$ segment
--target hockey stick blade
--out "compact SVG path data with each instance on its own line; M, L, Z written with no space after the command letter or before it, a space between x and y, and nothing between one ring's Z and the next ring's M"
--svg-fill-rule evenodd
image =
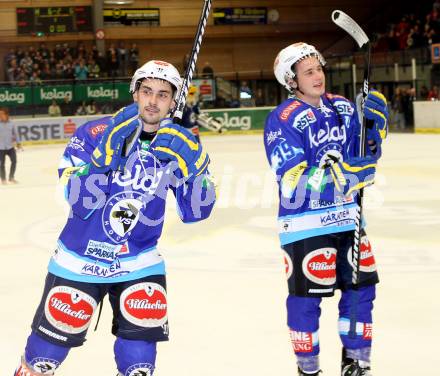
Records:
M339 10L334 10L331 17L333 22L348 33L357 43L360 48L369 42L369 38L359 25L349 16L345 13Z

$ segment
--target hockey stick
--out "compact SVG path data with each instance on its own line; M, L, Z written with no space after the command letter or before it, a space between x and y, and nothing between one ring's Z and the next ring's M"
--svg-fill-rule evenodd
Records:
M201 44L207 21L210 11L212 0L204 0L204 4L195 36L188 67L187 67L181 89L176 100L176 106L172 117L174 123L180 124L185 106L188 92L191 82ZM143 127L139 127L138 130L131 135L124 144L124 148L123 155L125 155L127 150L131 150L131 148L136 141Z
M188 91L192 81L192 77L195 70L196 63L202 40L205 29L211 6L212 0L204 0L204 6L202 10L197 30L196 32L187 70L186 70L183 82L181 91L180 91L176 100L176 108L173 115L173 123L180 123L182 119L188 93Z
M360 49L365 49L364 62L364 74L362 91L363 103L368 94L369 85L371 48L369 38L359 25L349 16L340 10L334 10L331 17L333 22L349 34L356 42ZM361 226L361 222L363 207L363 196L364 190L360 189L358 197L358 209L355 222L354 242L353 243L352 257L354 268L352 276L352 281L354 285L358 285L360 280L360 248ZM364 117L363 118L360 131L360 144L359 157L365 157L365 143L366 121Z

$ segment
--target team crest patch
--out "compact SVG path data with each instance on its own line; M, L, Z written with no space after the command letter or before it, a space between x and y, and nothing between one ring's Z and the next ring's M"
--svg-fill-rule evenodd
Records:
M137 223L140 216L140 211L144 205L142 198L142 194L132 191L127 191L115 194L109 199L104 208L102 216L102 220L103 228L108 237L116 243L120 243L126 240Z
M58 368L60 364L57 360L48 358L40 357L36 358L34 358L30 363L35 370L44 375L52 375L54 371Z
M129 367L126 372L125 375L130 376L152 376L155 368L152 364L148 363L140 363Z

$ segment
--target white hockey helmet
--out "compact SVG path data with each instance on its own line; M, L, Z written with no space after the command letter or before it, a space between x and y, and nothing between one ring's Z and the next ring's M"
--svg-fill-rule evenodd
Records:
M288 46L280 51L275 60L274 65L274 73L279 83L285 87L289 91L293 91L291 84L295 76L294 67L295 64L304 59L312 56L316 57L321 65L325 66L326 62L320 52L313 46L303 42L299 42Z
M175 93L174 97L176 97L182 86L182 80L178 71L172 64L163 61L157 60L151 60L146 63L141 67L137 69L132 78L130 85L130 93L134 93L138 89L137 83L141 80L147 78L160 79L169 82L175 89Z

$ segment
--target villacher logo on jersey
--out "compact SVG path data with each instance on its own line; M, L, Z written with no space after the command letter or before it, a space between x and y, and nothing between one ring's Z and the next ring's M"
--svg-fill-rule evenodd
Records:
M90 323L93 313L97 306L96 300L91 296L77 289L67 286L56 286L49 291L45 304L45 315L48 320L54 327L63 332L74 334L82 332L87 329Z
M134 324L143 327L158 327L164 325L167 321L167 299L165 289L160 285L156 283L144 282L128 287L121 295L121 312L125 319Z
M337 252L335 248L326 248L328 247L315 250L309 253L304 259L302 265L302 269L305 276L311 281L321 285L333 285L336 281L336 254Z

